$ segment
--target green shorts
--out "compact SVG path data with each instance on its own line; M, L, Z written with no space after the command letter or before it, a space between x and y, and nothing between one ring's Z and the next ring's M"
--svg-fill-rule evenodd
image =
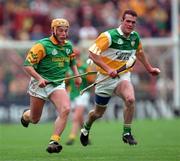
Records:
M61 89L66 90L65 87L65 82L64 82L59 85L54 87L52 84L48 84L46 87L42 88L41 89L38 85L38 81L31 77L31 79L29 83L28 91L27 92L32 96L40 98L44 100L47 100L49 98L50 94L56 90L60 90Z

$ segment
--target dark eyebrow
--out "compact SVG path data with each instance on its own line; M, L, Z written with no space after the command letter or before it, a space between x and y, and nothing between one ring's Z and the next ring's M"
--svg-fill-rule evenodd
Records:
M134 24L137 22L135 21L129 20L125 20L128 22L132 22Z

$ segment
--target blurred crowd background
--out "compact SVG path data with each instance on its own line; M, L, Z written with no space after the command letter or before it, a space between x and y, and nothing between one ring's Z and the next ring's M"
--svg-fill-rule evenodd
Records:
M110 0L68 0L64 1L56 0L49 1L49 0L1 0L0 3L0 39L32 40L36 40L50 34L50 23L53 18L61 17L65 17L70 21L71 27L70 37L74 43L78 43L83 38L85 38L85 29L89 28L92 34L97 34L96 32L100 32L113 27L117 27L119 25L122 13L126 8L131 8L137 11L139 18L139 22L136 29L140 32L141 37L166 37L170 35L171 27L171 5L170 0L114 0L108 1ZM90 36L94 36L94 35L88 35Z
M111 28L118 27L121 19L122 13L125 9L130 8L134 9L139 15L137 27L136 28L142 38L166 38L172 36L172 19L171 0L87 0L67 0L63 1L57 0L0 0L0 42L14 40L21 42L26 41L35 41L50 35L50 23L53 18L63 17L70 21L70 25L69 38L81 51L82 60L86 60L88 56L88 50L86 50L99 33ZM161 77L150 77L142 66L137 63L134 70L133 77L133 82L135 86L138 107L137 112L137 116L142 117L160 117L172 115L173 107L172 107L174 83L173 82L172 56L171 52L172 46L166 46L154 47L146 45L145 50L149 56L152 63L163 68ZM11 49L4 47L0 49L0 114L1 118L0 121L7 121L11 117L15 117L15 113L19 114L15 109L20 107L27 106L29 103L28 97L26 93L29 77L22 71L22 65L27 52L28 48L16 48L16 46L12 46ZM114 103L112 106L122 108L118 104ZM7 110L11 111L7 113L8 117L4 115ZM180 36L180 24L179 26L179 38ZM160 63L159 57L162 58ZM13 116L9 116L13 112ZM165 108L163 108L159 106L164 106ZM141 111L142 115L138 110Z

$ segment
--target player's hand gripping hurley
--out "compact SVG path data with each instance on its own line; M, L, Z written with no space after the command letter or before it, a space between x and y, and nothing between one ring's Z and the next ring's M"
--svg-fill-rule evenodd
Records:
M134 55L132 56L131 56L127 62L127 63L117 70L117 73L119 73L126 70L127 69L131 68L135 63L136 59L136 56ZM86 91L92 87L108 79L109 78L111 77L108 75L107 76L100 80L99 80L88 86L82 90L80 92L81 95Z

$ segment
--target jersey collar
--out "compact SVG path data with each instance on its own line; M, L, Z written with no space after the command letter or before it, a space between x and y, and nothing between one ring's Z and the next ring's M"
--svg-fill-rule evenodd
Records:
M122 36L126 38L124 35L124 34L121 29L121 24L117 29L118 33ZM133 34L134 31L133 31L129 34ZM130 35L129 35L127 39L128 39Z

